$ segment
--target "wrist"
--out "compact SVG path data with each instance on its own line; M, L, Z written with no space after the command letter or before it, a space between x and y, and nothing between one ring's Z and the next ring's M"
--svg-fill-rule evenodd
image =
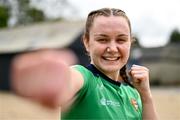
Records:
M152 95L150 91L146 91L148 92L144 92L140 93L141 99L141 100L143 103L147 103L152 102Z

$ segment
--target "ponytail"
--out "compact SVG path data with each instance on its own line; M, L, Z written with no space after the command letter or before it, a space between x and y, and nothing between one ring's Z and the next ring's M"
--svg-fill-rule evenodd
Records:
M120 72L120 74L125 83L126 83L132 87L134 87L130 81L127 74L126 70L127 68L125 64L121 69Z

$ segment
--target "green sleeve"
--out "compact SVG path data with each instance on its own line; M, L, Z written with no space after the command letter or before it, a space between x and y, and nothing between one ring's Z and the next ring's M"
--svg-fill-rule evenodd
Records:
M93 89L96 84L95 83L94 77L95 79L95 77L91 71L90 71L86 68L80 65L75 65L71 67L77 70L82 74L83 78L84 81L83 86L78 92L76 96L77 101L80 100L85 97L89 95L87 94L90 94L91 89Z

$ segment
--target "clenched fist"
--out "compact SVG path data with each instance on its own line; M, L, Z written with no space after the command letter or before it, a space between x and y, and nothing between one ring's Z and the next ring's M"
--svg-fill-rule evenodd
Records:
M149 79L149 69L143 66L136 65L132 65L132 66L129 72L131 77L132 77L132 81L134 86L138 91L140 94L141 95L145 94L146 93L150 92Z

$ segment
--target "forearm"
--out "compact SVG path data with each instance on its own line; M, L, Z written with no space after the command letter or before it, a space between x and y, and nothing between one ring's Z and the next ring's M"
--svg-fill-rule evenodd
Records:
M130 75L132 76L133 80L133 84L134 86L138 91L141 97L142 104L143 108L142 114L143 120L155 120L157 119L157 115L153 101L150 89L149 80L149 69L143 66L135 65L134 64L131 68Z
M143 120L157 120L157 118L158 120L157 115L153 101L153 100L152 96L150 92L147 93L142 95L141 94L141 98L143 107L142 116Z

